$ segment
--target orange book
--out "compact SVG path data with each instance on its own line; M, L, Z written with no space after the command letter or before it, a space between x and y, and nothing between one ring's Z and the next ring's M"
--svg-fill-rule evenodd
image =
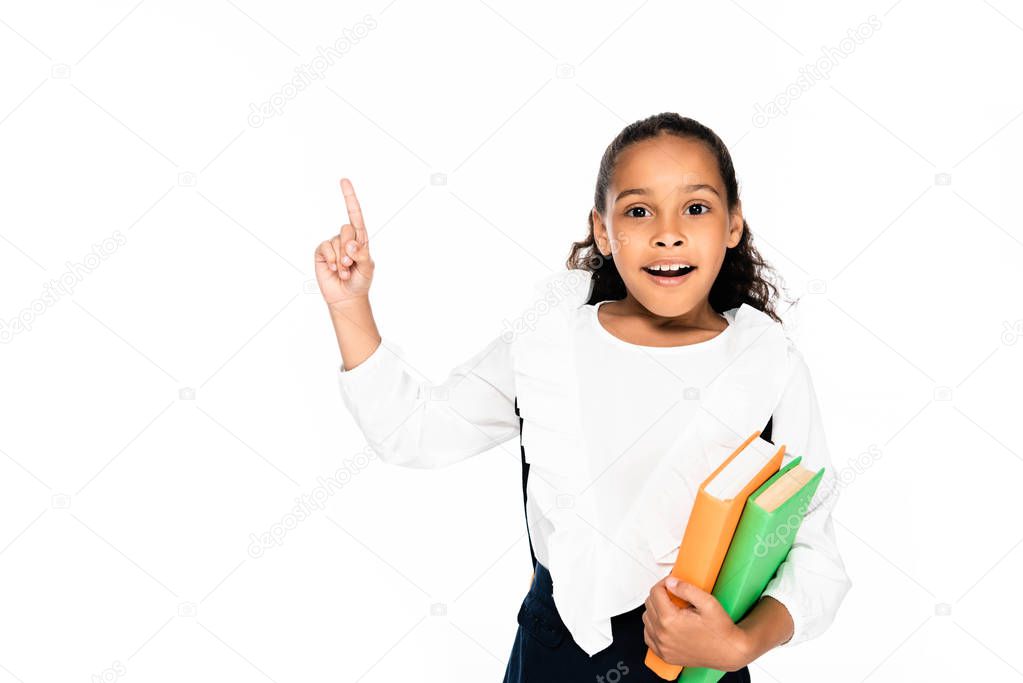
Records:
M785 450L784 444L779 447L759 438L761 431L756 431L739 446L700 486L683 536L675 563L670 575L692 584L709 593L712 590L748 497L779 470ZM649 648L644 664L665 680L676 680L684 667L665 662ZM669 598L680 608L688 607L689 603L669 592Z

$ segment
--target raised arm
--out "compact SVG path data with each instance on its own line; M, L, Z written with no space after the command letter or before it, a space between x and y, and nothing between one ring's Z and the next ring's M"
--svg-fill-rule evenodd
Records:
M452 370L444 381L435 384L417 377L396 342L382 340L373 317L368 295L374 268L361 208L350 181L341 179L349 221L335 237L320 244L315 253L316 278L329 311L342 359L337 376L344 402L374 452L384 461L411 467L430 468L445 466L492 448L518 434L518 419L514 407L514 378L508 342L500 335Z
M385 341L360 365L350 370L339 368L338 379L344 402L369 443L382 460L395 464L420 468L443 467L488 450L516 436L519 423L514 407L513 375L508 343L499 335L471 357L455 367L441 383L434 383L418 379L403 358L402 348L393 342Z
M343 225L338 234L320 244L315 252L314 263L317 282L328 308L345 368L351 369L363 362L376 348L381 340L369 302L369 291L375 266L369 250L369 240L360 205L350 180L342 178L340 183L346 206L349 222Z

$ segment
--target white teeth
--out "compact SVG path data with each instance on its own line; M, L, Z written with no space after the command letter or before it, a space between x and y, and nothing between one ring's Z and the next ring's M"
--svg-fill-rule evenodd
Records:
M653 270L673 271L685 268L691 268L691 266L684 264L662 264L658 266L652 266L647 269Z

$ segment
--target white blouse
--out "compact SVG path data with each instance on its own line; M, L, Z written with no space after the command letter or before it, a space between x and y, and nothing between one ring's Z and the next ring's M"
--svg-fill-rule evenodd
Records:
M555 606L576 643L591 656L612 643L611 617L643 604L652 585L671 571L699 484L745 439L772 419L772 442L786 447L783 464L800 455L804 467L826 470L787 557L764 591L786 605L796 627L787 647L820 635L831 624L851 584L837 547L831 514L839 492L809 371L801 355L778 322L748 304L723 312L729 327L708 341L677 347L644 347L618 339L601 325L589 300L592 276L588 271L570 270L547 276L534 284L535 299L506 330L435 385L416 379L403 362L401 347L388 339L355 369L337 368L342 399L374 451L387 463L428 469L450 465L519 436L529 466L526 519L537 560L551 571Z

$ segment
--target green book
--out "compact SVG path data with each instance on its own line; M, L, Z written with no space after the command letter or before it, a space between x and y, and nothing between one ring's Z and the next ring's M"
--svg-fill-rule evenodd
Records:
M814 473L800 465L801 456L793 459L759 487L747 500L712 591L724 609L735 622L740 621L756 603L786 557L824 472L824 467ZM685 667L677 680L681 683L716 683L726 672L700 667Z

